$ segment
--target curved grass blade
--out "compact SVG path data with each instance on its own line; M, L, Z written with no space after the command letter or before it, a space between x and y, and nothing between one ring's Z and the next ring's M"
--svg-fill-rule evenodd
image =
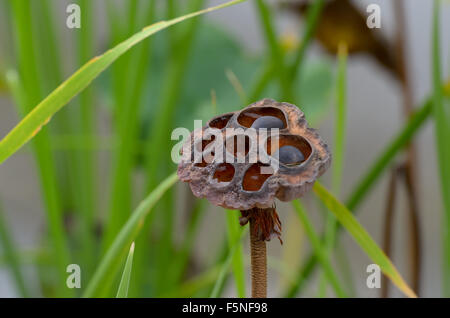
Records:
M30 295L25 282L24 276L22 271L19 257L17 254L17 246L13 240L12 236L9 231L8 225L3 215L3 211L0 206L0 245L2 248L4 255L5 261L10 268L12 276L15 282L17 290L22 297L29 297Z
M341 285L337 276L330 262L327 249L320 241L320 239L306 213L304 208L301 203L297 200L292 202L297 214L314 249L314 252L322 266L324 273L326 277L333 287L335 292L337 296L341 298L346 297L346 293Z
M189 217L189 221L187 227L186 232L184 235L184 239L179 251L175 257L172 264L171 274L167 276L167 281L169 286L173 286L179 284L181 280L182 276L186 269L192 256L192 249L196 238L198 234L199 224L205 212L206 200L197 200L194 207L192 212Z
M335 132L335 146L333 155L332 172L332 188L334 193L339 197L343 170L344 166L345 140L345 134L347 106L347 83L346 79L347 67L347 46L345 42L344 43L340 43L338 51L338 67L336 83L336 109ZM332 248L335 246L336 226L337 221L333 215L329 213L326 213L325 240L325 245L329 259L332 253ZM319 286L319 294L324 295L326 294L326 275L321 275Z
M93 58L83 66L51 93L42 101L12 130L0 141L0 164L2 163L24 145L28 141L34 137L44 125L48 123L53 115L70 101L74 97L88 86L95 78L118 58L134 46L148 37L158 32L171 26L191 18L245 1L246 0L234 0L229 2L213 7L202 10L167 21L163 21L150 25L101 55Z
M362 202L365 197L387 167L400 150L404 148L430 115L431 114L432 104L430 99L428 99L422 108L418 110L395 138L391 142L374 162L361 179L350 195L346 203L347 207L351 210L355 210Z
M216 282L220 272L222 264L217 264L205 271L185 281L178 285L170 291L162 294L163 298L184 298L197 297L198 293L202 290L212 285Z
M67 288L65 283L67 277L66 268L71 262L71 254L68 248L68 239L64 229L62 216L64 209L61 198L61 183L58 177L56 165L56 160L51 151L50 133L49 129L44 129L32 144L33 155L35 160L39 177L43 202L45 206L46 217L56 263L55 269L58 274L58 282L55 286L56 293L62 297L74 295L74 290ZM42 96L43 75L38 68L39 60L37 54L38 46L35 40L32 15L33 11L31 2L25 0L11 1L10 5L16 47L16 55L19 77L9 76L10 80L17 81L11 84L13 96L22 95L14 100L20 111L20 115L30 112L33 106L41 100ZM0 156L3 151L0 149Z
M242 245L240 241L236 247L236 250L232 258L232 270L235 282L237 294L239 298L245 298L245 282L244 261L244 257ZM239 211L231 210L226 210L227 235L230 246L237 240L239 240L242 230L242 228L239 224Z
M113 65L113 72L114 106L117 149L112 153L113 163L111 172L112 178L108 217L102 242L102 251L107 250L120 228L125 222L131 212L132 198L132 188L131 176L134 166L133 159L138 145L136 141L138 137L139 117L142 107L142 98L146 82L146 77L151 66L150 60L153 53L152 46L153 39L149 39L133 51L128 53ZM150 1L145 13L145 21L154 21L155 9L155 1ZM129 2L129 14L132 15L135 10L131 2ZM133 30L129 30L127 34L131 35ZM138 265L137 256L135 264ZM114 24L115 20L109 23Z
M170 168L168 164L169 160L170 146L167 142L170 138L170 134L175 116L185 73L189 64L190 57L189 53L193 47L195 37L199 27L200 19L197 19L185 24L183 30L177 29L172 29L172 40L177 40L176 46L169 40L169 45L175 48L171 53L167 62L166 75L163 80L163 88L160 95L161 100L151 121L149 133L149 144L147 147L146 166L149 179L148 188L153 189L159 182L161 175ZM156 248L158 256L154 280L156 281L155 288L157 294L165 291L166 286L165 275L166 270L171 262L171 258L170 251L173 247L173 236L172 238L174 219L173 194L170 190L163 199L165 212L161 215L162 223L162 235L160 243ZM194 0L189 3L189 11L196 11L203 6L204 0ZM153 150L158 148L158 152ZM151 227L150 223L146 226Z
M396 268L385 254L369 234L356 219L350 211L341 203L323 186L318 182L316 182L313 189L315 193L319 198L336 217L338 220L365 252L370 259L376 264L379 265L383 273L407 296L413 298L417 297L412 289L406 283Z
M130 281L134 252L135 245L134 241L131 245L129 252L124 269L117 293L116 298L127 298L128 294L128 290Z
M228 254L225 260L222 264L215 284L211 293L210 298L215 298L219 297L220 292L224 283L231 264L234 256L236 252L241 245L240 243L242 239L248 231L248 227L245 227L245 229L242 229L239 236L235 236L233 242L228 246L230 246Z
M366 173L362 176L346 201L346 205L349 210L356 212L360 204L364 201L370 190L376 183L384 171L389 165L398 153L407 145L409 141L418 131L430 116L432 108L432 101L429 97L423 105L411 118L407 123L370 166ZM287 297L294 297L303 286L304 288L306 279L310 277L317 264L317 260L314 254L310 253L306 258L303 266L299 269L296 283L289 287L285 295ZM444 96L450 97L450 82L447 82L443 89Z
M294 81L299 74L303 65L304 57L308 46L313 36L322 12L325 2L324 0L317 0L312 3L307 12L306 25L302 37L301 44L297 52L290 70L290 80Z
M287 69L285 61L285 56L278 42L277 36L276 36L273 18L273 12L269 8L266 3L262 0L256 0L256 7L259 13L262 27L265 37L270 55L271 63L277 71L275 74L279 77L280 90L284 99L288 101L293 102L294 96L291 83L289 80Z
M126 246L130 244L139 232L151 208L155 205L165 192L175 184L178 179L176 173L174 173L166 179L139 204L121 230L106 253L96 270L86 290L83 295L83 297L93 297L104 284L106 280L112 281L116 273L118 264L120 264L119 259L124 256L124 252L126 252Z

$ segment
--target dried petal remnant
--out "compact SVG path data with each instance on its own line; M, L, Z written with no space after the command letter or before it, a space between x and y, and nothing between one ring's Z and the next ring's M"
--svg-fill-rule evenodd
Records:
M265 209L254 208L249 210L241 211L242 215L240 219L240 223L242 226L248 223L253 218L252 226L254 226L259 240L264 241L270 241L275 235L279 240L282 245L281 234L282 229L281 222L275 208L273 207Z

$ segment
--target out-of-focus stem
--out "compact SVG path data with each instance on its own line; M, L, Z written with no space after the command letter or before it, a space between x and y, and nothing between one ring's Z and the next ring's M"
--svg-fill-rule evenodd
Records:
M383 249L389 259L391 257L392 228L393 219L394 215L395 208L394 210L395 204L397 191L396 191L398 172L398 168L393 168L391 174L390 181L388 186L386 207L384 219L384 228L383 245ZM381 297L385 299L388 295L388 285L389 281L387 277L383 275L381 283Z
M417 161L416 148L412 139L406 150L405 177L404 181L408 192L408 208L410 223L409 229L411 238L410 243L410 259L411 285L416 294L419 294L420 269L420 239L418 198L417 177L418 166ZM406 23L404 13L404 4L402 0L392 2L393 3L397 24L397 33L396 37L397 51L397 62L401 83L403 98L403 110L405 121L408 121L414 113L411 82L408 73L407 60Z

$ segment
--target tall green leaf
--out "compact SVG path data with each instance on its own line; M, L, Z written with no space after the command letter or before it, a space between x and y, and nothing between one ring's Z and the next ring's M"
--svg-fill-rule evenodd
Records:
M176 174L173 174L166 179L139 204L118 234L98 266L83 295L85 297L92 297L96 295L100 289L107 287L117 272L117 267L120 262L120 258L124 256L124 252L126 252L126 248L134 239L139 232L146 218L150 211L167 190L173 186L178 179Z
M335 292L338 297L346 297L346 294L331 264L329 259L327 250L325 246L320 242L320 239L307 215L307 214L302 204L297 200L293 201L293 205L299 218L302 223L306 233L314 249L314 252L322 266L322 267L327 278L333 286Z
M294 62L290 70L290 80L294 81L295 79L301 71L303 66L304 57L308 46L313 36L324 6L326 0L315 0L313 4L309 8L307 12L306 24L299 49L298 49L295 57Z
M345 150L345 134L347 105L346 94L347 87L346 82L346 74L347 70L346 66L347 58L347 47L345 43L341 43L338 52L338 69L336 83L336 88L335 143L333 155L332 172L332 188L335 194L339 196L340 192ZM332 214L328 213L326 219L325 240L325 244L328 256L330 258L336 235L336 219ZM323 274L320 284L320 287L322 294L326 294L326 278Z
M232 258L232 269L238 297L243 298L245 297L245 283L244 260L244 256L241 242L240 241L236 247L236 250ZM226 216L227 230L228 240L231 250L233 242L236 242L239 238L241 236L242 228L239 224L239 211L231 210L226 210Z
M95 181L95 169L96 159L95 152L91 151L75 151L73 156L76 161L75 165L69 168L73 173L69 176L74 179L76 189L74 194L75 202L80 212L80 217L82 225L80 230L82 237L82 252L86 262L84 273L84 277L90 279L97 258L95 254L96 245L94 236L95 230L95 212L98 206L95 199L99 197L96 192ZM79 31L77 42L77 62L81 65L87 62L94 52L94 33L92 32L95 20L95 7L91 0L78 0L81 10L81 17L83 26ZM79 108L74 110L71 114L76 114L76 124L82 136L91 136L95 131L95 118L96 110L93 106L95 103L95 94L92 87L88 87L79 96ZM94 139L89 141L96 147L98 145Z
M170 31L178 31L171 34L176 42L169 43L171 48L167 62L164 83L161 93L161 98L156 115L151 124L147 157L147 172L149 180L148 186L150 190L155 187L161 177L161 173L165 174L169 168L167 163L172 163L169 159L170 145L166 140L170 140L170 133L176 113L176 107L181 96L182 86L186 71L191 55L190 54L198 28L200 20L196 19L186 24L184 30L175 29ZM174 220L173 194L170 190L163 199L165 206L165 211L161 215L163 222L163 231L161 240L157 247L159 256L157 260L156 283L157 292L164 291L166 287L164 276L170 262L171 258L170 252L173 247L172 237ZM197 10L203 6L204 0L194 0L189 3L190 10Z
M128 294L128 289L129 287L132 268L133 258L135 246L134 242L133 242L130 247L129 253L127 258L122 276L117 293L116 298L127 298Z
M361 177L347 199L346 204L349 210L356 212L359 206L370 192L369 192L398 153L407 145L409 141L423 125L431 114L432 106L432 101L429 97L425 102L421 108L411 117L409 121L400 131L373 162L368 170ZM298 292L301 287L305 286L305 282L314 270L317 264L317 258L311 253L306 259L304 263L299 270L295 284L289 287L285 295L287 297L292 297ZM445 96L450 96L450 86L447 82L447 86L443 87Z
M53 252L57 265L58 277L57 292L61 297L73 295L74 290L66 288L66 268L70 261L70 255L67 244L67 240L63 225L60 186L57 176L55 159L51 150L50 132L44 128L41 133L32 144L33 153L36 160L46 214L51 240L54 247ZM22 115L30 111L32 106L36 104L42 97L43 73L38 71L37 47L32 21L32 15L31 2L24 0L11 1L11 11L13 16L19 72L19 77L9 77L17 82L10 85L14 87L15 102ZM0 158L5 151L2 140L0 144Z
M219 297L221 291L223 286L226 279L227 274L232 263L234 255L241 245L241 241L248 231L248 226L242 230L239 236L235 236L234 241L229 244L228 253L224 261L220 266L219 273L209 298L215 298Z
M280 90L283 96L281 97L285 100L289 102L293 102L294 96L292 89L292 84L289 80L287 69L287 66L285 62L285 56L278 41L276 34L276 30L272 15L273 12L269 8L265 2L265 0L256 0L256 6L258 10L267 44L271 59L271 64L275 67L276 71L276 75L278 76L280 85Z
M432 40L432 67L433 89L433 113L435 124L435 130L438 159L439 173L441 184L441 191L444 211L442 225L443 255L442 259L443 261L443 292L446 297L450 297L450 168L449 164L450 160L450 148L449 144L450 136L450 110L448 100L444 101L442 89L442 83L440 49L440 35L439 28L440 18L439 14L440 0L434 0L434 6Z
M117 232L124 223L129 215L126 211L130 211L131 201L131 195L133 191L132 182L132 176L135 154L137 146L137 141L139 122L139 114L142 103L142 96L146 82L152 50L152 39L150 39L141 46L132 51L125 54L126 60L121 59L115 65L113 75L116 86L122 88L114 94L115 100L115 112L118 148L113 154L112 185L108 218L103 239L103 251L109 246ZM154 20L155 10L155 5L154 1L150 1L149 6L146 10L145 22L148 23ZM132 1L129 8L131 17L136 10L136 1ZM134 30L129 30L130 35ZM112 25L116 21L111 21Z
M379 266L383 273L406 295L413 298L417 297L413 291L404 280L396 268L382 250L372 238L369 234L356 219L350 211L341 203L323 186L318 182L316 182L313 189L315 193L319 198L335 216L342 225L365 252L372 261Z
M24 278L20 264L19 258L17 254L18 247L13 240L11 236L2 211L0 206L0 245L2 248L5 259L10 268L12 276L14 279L18 291L22 297L26 297L30 296Z
M0 164L2 163L24 145L28 141L34 137L44 125L48 123L53 115L64 106L75 96L88 86L90 83L95 78L118 58L138 43L150 36L158 32L171 26L191 18L245 1L246 0L235 0L213 7L182 16L168 21L163 21L150 25L101 55L92 59L88 62L64 82L41 102L6 136L0 142Z

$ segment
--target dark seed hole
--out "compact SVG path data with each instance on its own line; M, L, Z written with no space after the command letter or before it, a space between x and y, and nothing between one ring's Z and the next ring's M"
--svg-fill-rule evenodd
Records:
M207 146L215 140L215 135L211 135L210 140L206 140L204 139L197 143L196 146L197 151L202 152L202 162L200 163L195 163L194 165L198 167L204 167L208 165L208 162L205 161L205 155L203 152L207 147ZM194 153L192 153L191 158L192 161L194 161ZM211 154L214 156L214 153Z
M234 114L227 114L211 119L209 123L208 122L208 126L212 128L223 129L227 124L233 115Z
M195 163L195 166L198 167L206 167L208 164L203 158L201 163Z
M218 166L218 167L215 172L213 178L217 180L219 182L229 182L233 179L235 171L235 169L232 164L227 163L223 163Z
M236 157L244 157L248 154L250 147L250 140L249 136L245 135L236 135L232 137L231 137L226 140L226 148L228 152L233 154Z
M304 138L300 136L296 135L281 135L277 138L279 143L278 148L272 149L272 139L273 138L269 137L267 143L267 153L274 156L275 158L277 155L280 162L286 165L298 165L305 161L311 155L312 149L308 141Z
M273 128L283 129L284 128L284 124L282 120L276 117L272 116L263 116L256 119L251 126L251 128L259 129L262 128L270 129Z
M244 190L247 191L257 191L261 189L264 183L272 174L266 174L261 173L261 168L266 168L264 172L268 172L267 170L271 171L270 165L266 165L261 163L257 163L250 166L250 167L246 172L244 176L242 185Z
M273 107L254 107L243 111L238 117L237 122L243 126L248 128L252 127L256 129L257 128L278 128L282 129L287 127L287 123L284 114L280 109ZM256 127L251 126L256 122ZM259 119L263 117L268 117L264 119ZM276 127L270 127L275 126Z
M294 146L286 145L287 146L280 147L274 154L275 157L279 158L279 161L287 165L297 165L304 161L304 156L302 152Z
M197 143L197 150L201 152L205 150L207 146L215 140L215 135L211 135L210 140L204 139L200 142Z

